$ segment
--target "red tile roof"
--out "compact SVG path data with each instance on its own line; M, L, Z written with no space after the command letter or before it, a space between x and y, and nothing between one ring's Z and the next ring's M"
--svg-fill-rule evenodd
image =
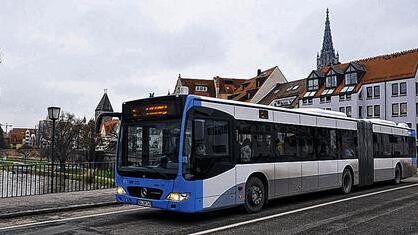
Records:
M416 75L418 67L418 48L411 50L373 57L342 64L332 65L345 71L352 62L356 68L361 70L363 66L365 71L363 75L359 77L358 82L353 91L354 92L358 92L362 85L366 84L412 78ZM333 94L338 94L345 85L343 80L338 86ZM319 89L315 96L319 97L325 88L325 83ZM325 67L320 70L325 74L329 71L330 67Z
M107 121L102 124L102 128L104 128L104 133L102 133L106 136L110 134L112 134L113 131L116 131L116 127L119 123L119 120L115 119L114 119Z
M249 79L245 82L231 95L228 97L232 100L242 101L246 102L250 102L255 93L257 92L260 87L261 86L257 86L257 79L263 79L263 78L267 79L277 67L277 66L271 68L261 72L260 75L254 77ZM251 92L251 96L248 100L247 94Z
M216 97L216 94L214 82L213 80L198 79L190 78L179 78L181 82L182 86L185 86L189 88L189 94L193 94L203 96ZM198 85L203 85L207 87L207 92L196 91L195 88Z
M213 78L217 84L217 85L219 88L219 94L232 94L239 88L241 84L247 81L247 79L230 78L226 78L217 76Z
M306 91L306 79L302 79L300 80L290 81L286 83L277 84L275 88L266 95L259 103L261 104L270 105L273 100L280 99L290 97L295 97L295 99L291 105L289 106L292 107L297 107L299 98L302 98L303 93Z

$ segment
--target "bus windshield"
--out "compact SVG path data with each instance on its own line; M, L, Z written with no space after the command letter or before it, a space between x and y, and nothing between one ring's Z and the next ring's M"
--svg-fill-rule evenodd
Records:
M118 156L118 170L121 175L134 177L149 178L172 179L176 177L178 168L178 151L180 132L180 119L174 120L164 120L144 121L122 126L122 130Z

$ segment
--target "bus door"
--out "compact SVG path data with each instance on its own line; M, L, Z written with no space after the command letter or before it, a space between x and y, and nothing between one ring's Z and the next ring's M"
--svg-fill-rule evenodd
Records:
M202 200L203 209L211 209L233 205L235 204L235 173L232 150L232 130L231 126L232 122L228 115L217 110L201 107L195 107L193 115L193 131L191 169L191 173L196 180L201 180L202 184L202 198L197 200Z

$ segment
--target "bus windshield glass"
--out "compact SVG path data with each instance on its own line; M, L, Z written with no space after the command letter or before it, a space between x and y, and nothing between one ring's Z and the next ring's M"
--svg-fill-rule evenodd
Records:
M122 130L120 146L119 145L118 169L119 173L124 176L147 178L172 179L176 177L178 168L178 151L180 132L180 119L173 120L164 120L144 121L123 126Z

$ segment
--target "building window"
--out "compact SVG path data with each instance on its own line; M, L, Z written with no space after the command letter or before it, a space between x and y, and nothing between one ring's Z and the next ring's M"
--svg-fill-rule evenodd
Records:
M326 103L332 102L331 101L331 96L326 96Z
M308 104L310 104L310 106L313 102L313 99L311 98L309 99L308 100Z
M361 100L363 99L363 95L362 97L363 93L362 95L363 91L361 90L358 95L358 99Z
M207 92L207 86L197 85L195 87L195 91L203 92Z
M371 87L367 87L367 99L372 99L373 94L372 93L373 89L372 91L373 88Z
M305 106L307 103L307 99L302 99L302 102Z
M405 82L401 82L400 85L400 95L406 95L407 93L407 83Z
M311 79L309 80L308 81L308 90L317 90L319 86L318 81L318 79Z
M418 83L416 83L416 96L418 96Z
M392 83L392 96L398 96L399 91L398 88L398 83L394 83L393 85Z
M418 117L418 103L416 103L416 117Z
M368 119L369 117L373 117L373 106L367 106L367 115Z
M346 94L346 99L347 101L351 100L351 94Z
M328 107L324 109L327 110L331 111L331 109L332 108Z
M380 98L380 86L374 86L374 98Z
M339 112L344 113L345 113L345 107L339 107Z
M348 85L353 85L357 83L357 73L355 72L351 72L353 73L349 73L345 74L345 84Z
M411 127L412 129L412 124L410 123L406 123L410 129Z
M325 102L325 98L326 97L322 96L320 98L320 103L324 103Z
M399 105L398 103L394 103L393 105L392 103L392 116L398 116L399 114Z
M362 118L362 106L357 107L360 108L358 110L358 114L359 118Z
M345 96L343 95L339 95L339 99L340 101L344 101L345 100Z
M375 117L379 118L380 116L380 105L374 105L374 117Z
M352 112L351 107L352 106L347 106L346 109L346 115L349 117L353 116L352 115L351 110Z
M402 116L406 116L407 114L407 103L401 103L400 106L400 115Z
M333 76L328 76L326 79L326 87L328 88L332 88L337 86L337 79L336 75L331 75Z

